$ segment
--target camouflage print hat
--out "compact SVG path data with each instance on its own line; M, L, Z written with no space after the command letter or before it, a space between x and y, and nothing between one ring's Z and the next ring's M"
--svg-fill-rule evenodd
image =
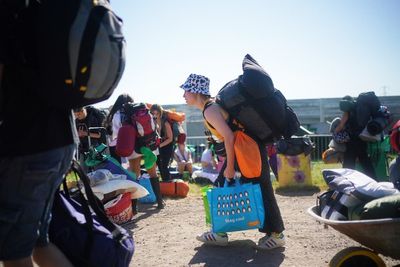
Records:
M190 74L184 84L180 86L180 87L186 91L193 92L191 93L196 93L210 96L209 86L210 82L208 78L207 77L195 74Z

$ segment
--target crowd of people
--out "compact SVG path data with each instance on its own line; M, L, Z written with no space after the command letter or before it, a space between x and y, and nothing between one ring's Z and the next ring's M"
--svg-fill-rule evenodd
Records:
M166 205L160 190L160 181L171 181L171 165L175 166L178 173L182 175L187 172L191 177L195 168L192 151L186 142L186 136L182 133L175 138L173 123L168 119L165 111L161 105L153 104L148 109L155 131L149 135L143 135L140 143L143 149L134 149L128 157L121 157L117 150L119 139L119 133L124 125L132 119L125 111L126 104L135 103L133 97L121 93L107 114L92 106L79 107L73 110L61 109L46 103L32 88L39 85L28 83L19 77L21 67L14 43L9 44L2 41L0 45L0 81L2 101L0 123L0 215L0 261L4 262L4 267L17 266L33 266L33 260L40 266L72 266L60 250L49 241L48 232L54 195L62 182L74 156L80 159L82 166L91 148L103 143L108 146L109 154L121 164L126 163L130 171L138 178L145 172L150 176L151 185L156 197L156 209L163 209ZM241 171L238 162L238 156L234 146L236 133L244 129L232 126L228 112L221 107L210 94L210 80L202 75L190 74L186 81L180 86L183 90L183 97L188 105L196 108L202 112L205 125L215 139L209 140L199 163L204 171L218 175L214 185L219 188L226 183L231 184ZM239 179L242 183L260 184L265 213L264 224L259 230L262 234L258 241L258 248L268 250L285 246L284 224L271 182L267 146L256 138L250 137L257 147L252 153L260 158L262 163L259 175L248 177L242 174ZM341 103L340 108L343 112L340 125L335 129L335 133L346 130L349 136L347 141L343 164L343 168L355 168L356 159L362 165L363 171L369 176L375 179L375 173L366 149L366 142L359 137L365 125L359 126L354 99L346 96ZM222 232L206 231L196 237L200 242L213 245L226 245L228 241L228 233ZM14 26L12 13L1 9L1 21L4 29ZM148 152L156 157L155 164L143 164ZM6 30L2 30L7 41L14 37ZM25 31L26 36L31 36L34 31ZM152 142L153 146L147 146L146 141Z

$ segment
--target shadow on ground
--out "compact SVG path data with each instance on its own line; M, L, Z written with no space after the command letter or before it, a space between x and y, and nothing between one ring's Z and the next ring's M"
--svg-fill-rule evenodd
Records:
M275 193L284 196L311 196L315 194L315 193L319 193L321 191L319 187L317 186L310 185L308 186L298 187L294 186L280 187L276 188Z
M137 227L136 222L142 220L143 220L153 215L154 214L158 213L162 210L157 209L155 206L155 204L139 204L138 207L138 214L134 216L134 218L130 221L123 224L121 226L127 230L132 230L136 228Z
M211 267L215 266L222 267L247 266L251 266L276 267L281 265L285 257L284 252L285 248L279 248L271 251L257 250L255 248L256 244L251 240L237 240L229 242L228 246L223 247L202 245L202 246L196 248L196 253L195 254L189 263L189 265L201 264L203 266Z

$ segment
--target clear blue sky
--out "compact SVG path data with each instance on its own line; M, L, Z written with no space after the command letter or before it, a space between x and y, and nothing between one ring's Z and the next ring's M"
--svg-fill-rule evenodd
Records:
M124 21L124 32L127 42L127 61L124 75L112 98L97 105L106 106L113 104L117 96L122 93L128 93L134 97L135 101L165 104L185 103L182 97L183 92L179 87L190 73L203 74L211 79L211 92L214 96L224 84L241 74L241 62L246 53L251 54L265 69L271 76L276 88L280 89L288 99L339 97L349 94L355 96L364 91L373 90L379 95L400 95L400 0L394 0L240 0L181 0L111 0L112 8Z

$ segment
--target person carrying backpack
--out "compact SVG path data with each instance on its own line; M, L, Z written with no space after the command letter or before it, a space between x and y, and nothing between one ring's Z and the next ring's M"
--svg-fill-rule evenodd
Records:
M135 173L136 177L140 177L141 173L141 163L144 159L144 166L150 177L151 185L157 200L157 209L163 209L166 205L161 194L160 184L158 174L157 176L156 160L159 153L159 137L154 119L147 107L144 103L128 103L123 105L124 107L124 120L123 125L119 131L117 142L117 154L120 144L124 144L131 139L135 140L131 153L127 158L129 162L129 169ZM127 126L135 130L131 131L127 131L126 134L122 135ZM150 160L151 161L146 163L146 160Z
M231 121L227 112L220 107L211 96L209 90L209 80L207 77L195 74L190 74L185 83L180 86L184 91L183 97L188 105L193 106L203 111L203 116L207 127L218 140L220 145L223 142L225 148L226 160L217 180L217 185L222 186L225 179L229 182L233 180L236 170L241 171L236 168L237 162L234 148L235 136L234 128L227 122ZM265 233L265 236L259 239L258 244L258 248L268 250L284 246L285 240L283 233L284 227L282 218L274 194L270 178L267 157L267 152L265 146L262 142L257 142L262 164L261 174L257 177L245 177L244 175L240 178L243 183L260 183L265 211L265 224L259 231ZM229 236L225 233L215 233L210 231L196 237L198 240L206 244L219 245L227 245ZM258 151L252 151L253 155Z
M162 107L157 104L153 104L150 109L150 111L154 117L157 124L157 128L159 135L161 138L161 142L159 146L159 154L157 158L157 164L163 181L171 181L171 176L169 170L169 164L173 155L174 147L175 143L174 143L172 127L163 111L164 111Z
M344 129L349 135L349 139L346 143L346 151L344 152L343 165L342 163L343 168L355 169L356 162L357 158L364 172L368 176L374 179L376 178L375 171L370 158L367 151L367 142L362 140L359 136L365 126L359 123L358 116L359 109L357 109L357 102L350 96L344 96L340 102L339 107L343 114L339 125L335 128L334 132L338 133Z
M134 101L130 95L126 94L121 94L117 99L111 109L104 123L104 125L108 135L110 136L110 140L109 145L110 155L114 158L121 164L122 161L120 156L116 152L117 138L119 129L122 127L122 122L124 119L122 118L123 114L123 105L127 103L133 103Z

